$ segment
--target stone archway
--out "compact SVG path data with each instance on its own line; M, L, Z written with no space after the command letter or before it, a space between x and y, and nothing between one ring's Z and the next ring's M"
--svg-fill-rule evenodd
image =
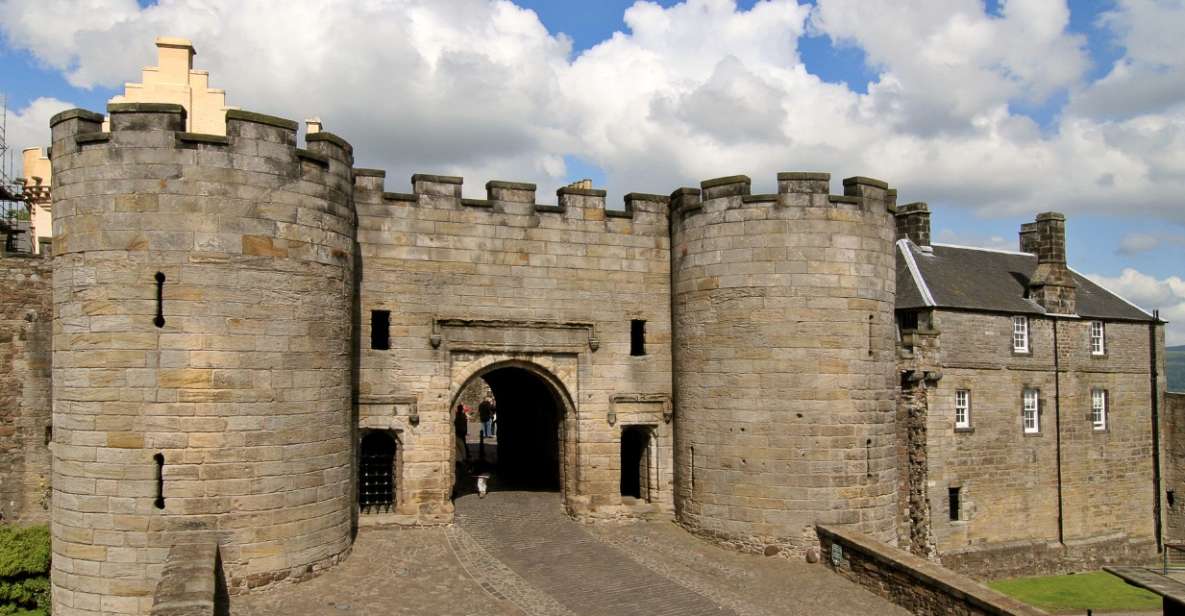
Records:
M489 460L497 460L488 467L497 477L495 484L507 489L556 491L566 496L574 492L575 446L575 405L569 390L560 376L540 363L522 358L482 356L466 362L468 377L456 381L449 408L455 409L462 394L475 380L480 379L489 385L498 406L498 436ZM457 449L453 448L454 468L458 468ZM462 474L454 475L454 482L466 480Z

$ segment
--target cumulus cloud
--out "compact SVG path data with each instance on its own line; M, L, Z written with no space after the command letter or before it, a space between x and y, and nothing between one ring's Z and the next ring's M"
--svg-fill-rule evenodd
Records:
M1134 232L1125 234L1121 239L1115 253L1125 256L1130 256L1150 252L1165 246L1185 246L1185 237L1162 233L1142 233Z
M1143 273L1131 268L1125 268L1118 277L1109 277L1096 274L1085 274L1088 278L1123 297L1147 311L1159 310L1161 319L1169 321L1166 331L1166 344L1171 346L1185 344L1185 280L1177 276L1171 276L1161 279Z
M16 110L10 109L7 118L6 141L11 149L10 153L15 164L13 178L24 177L21 152L23 148L39 147L43 149L47 148L50 140L48 127L50 118L57 113L75 106L70 103L53 98L43 97L31 101L25 108Z
M975 208L993 215L1026 215L1045 210L1109 213L1120 203L1126 212L1185 222L1185 116L1176 94L1149 95L1138 112L1111 117L1092 112L1090 100L1103 100L1108 79L1084 84L1088 59L1080 36L1067 32L1069 8L1054 0L1006 0L998 14L987 14L980 0L932 0L906 4L887 0L763 0L743 11L731 0L690 0L667 8L641 0L624 12L625 29L577 55L564 35L549 32L534 13L505 0L286 1L174 0L141 8L132 0L88 0L85 9L64 0L0 0L0 31L8 45L26 49L80 87L137 81L139 66L153 62L152 37L164 34L193 38L214 86L227 88L230 105L297 118L314 115L355 144L359 165L387 168L390 188L401 191L413 171L466 175L471 195L489 178L535 181L545 190L568 180L563 157L572 155L604 168L611 192L664 192L711 177L747 172L761 191L772 189L776 171L813 170L884 178L901 190L902 199ZM1133 0L1119 3L1102 24L1129 43L1125 70L1172 66L1182 54L1134 44L1154 25L1166 45L1178 45L1185 16ZM865 93L819 79L798 56L797 40L809 32L862 48L879 75ZM1038 103L1059 92L1071 92L1072 102L1053 125L1043 128L1013 109L1017 102Z

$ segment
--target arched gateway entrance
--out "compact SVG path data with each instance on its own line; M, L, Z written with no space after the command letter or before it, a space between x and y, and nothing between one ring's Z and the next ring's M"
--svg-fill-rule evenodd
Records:
M491 474L490 490L523 490L564 492L566 487L565 453L570 442L566 432L572 407L571 400L559 379L542 367L530 362L513 360L493 364L476 371L454 395L450 408L455 409L466 389L479 379L488 384L497 408L496 435L486 439L483 448L479 434L480 424L470 423L468 440L471 464L467 465L457 459L454 494L470 494L476 489L474 475L481 473Z

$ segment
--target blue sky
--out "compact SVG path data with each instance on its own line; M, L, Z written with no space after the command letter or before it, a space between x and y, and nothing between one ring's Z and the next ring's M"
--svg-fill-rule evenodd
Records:
M901 190L902 200L930 202L935 240L1014 249L1017 227L1048 208L1067 212L1071 265L1129 287L1146 304L1185 306L1172 283L1185 270L1185 162L1185 63L1184 8L1140 0L1008 0L930 0L929 6L874 0L854 3L820 0L798 7L790 0L694 0L679 2L516 0L517 9L482 0L398 1L377 17L346 1L331 11L304 2L282 3L285 23L258 25L275 18L262 1L245 10L229 0L177 0L160 6L108 0L110 20L57 21L53 29L31 18L56 0L0 0L0 87L18 117L40 98L96 110L137 76L136 67L152 63L151 37L160 33L189 36L198 48L197 66L211 70L211 84L227 89L229 103L295 117L323 114L331 129L355 140L360 164L385 167L397 178L411 170L464 173L470 191L490 177L536 181L545 190L584 176L614 192L662 192L718 175L750 173L757 189L768 187L776 170L831 170L834 192L845 174L883 177ZM373 74L370 83L416 79L424 100L410 100L405 89L363 113L333 94L335 80ZM286 76L297 64L255 67L229 52L244 41L281 47L305 67L307 82L326 86L292 97ZM354 56L341 60L298 35L335 21L360 33L389 29L389 33L342 42ZM470 80L496 90L477 109L442 103L443 91L466 91ZM445 74L438 54L454 45L474 72ZM406 23L412 5L441 18ZM795 75L790 50L796 52L809 79ZM370 65L353 60L373 54Z

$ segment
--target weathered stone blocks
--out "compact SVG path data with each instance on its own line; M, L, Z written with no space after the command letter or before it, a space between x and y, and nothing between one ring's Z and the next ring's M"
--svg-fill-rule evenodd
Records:
M325 132L308 142L308 155L296 151L295 123L258 114L228 111L227 137L212 140L183 134L184 114L179 106L123 103L110 107L112 131L107 139L78 138L98 131L100 116L78 111L61 113L53 120L55 187L55 365L54 584L55 614L146 613L167 552L178 543L218 542L232 593L286 579L300 579L339 559L349 549L352 505L351 340L354 288L354 226L350 144Z
M815 523L849 524L882 540L891 541L895 533L894 354L892 339L894 291L894 226L889 213L890 200L884 183L862 177L845 180L846 198L827 196L827 175L779 174L779 195L749 196L749 178L737 176L704 182L700 191L681 189L671 196L675 386L678 417L676 460L680 482L676 497L679 521L691 529L742 548L761 552L771 544L785 554L801 554L816 544Z

